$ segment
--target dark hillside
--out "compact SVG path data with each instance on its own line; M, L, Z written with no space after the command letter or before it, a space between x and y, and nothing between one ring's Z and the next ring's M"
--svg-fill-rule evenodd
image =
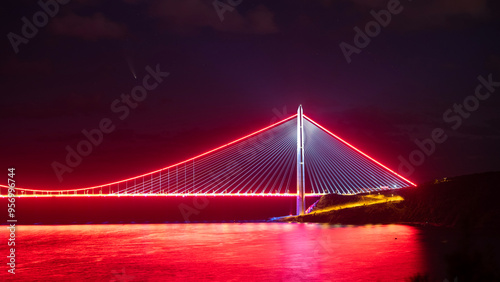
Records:
M500 224L500 172L484 173L439 180L413 187L379 193L385 197L398 196L404 197L404 201L382 203L342 209L324 212L319 211L334 206L366 200L367 195L342 196L338 195L327 195L322 197L313 211L307 215L284 219L289 221L312 222L323 222L344 224L409 223L424 224L453 227L465 226L473 228L486 228L492 230L497 229Z

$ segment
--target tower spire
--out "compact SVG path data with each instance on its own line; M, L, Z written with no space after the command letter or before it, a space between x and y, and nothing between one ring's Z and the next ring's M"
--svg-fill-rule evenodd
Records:
M298 216L304 214L305 208L304 177L304 146L303 123L303 112L302 105L299 105L297 115L297 193L296 212Z

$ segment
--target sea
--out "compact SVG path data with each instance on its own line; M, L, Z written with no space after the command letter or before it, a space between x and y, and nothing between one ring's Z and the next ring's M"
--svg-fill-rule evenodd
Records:
M411 281L425 276L432 281L453 281L458 278L450 276L453 254L460 250L461 238L457 231L439 228L404 225L371 225L355 226L308 223L242 222L212 223L115 224L47 225L21 225L16 228L15 263L15 274L9 273L7 240L9 235L8 231L0 232L0 238L3 261L0 277L1 281Z

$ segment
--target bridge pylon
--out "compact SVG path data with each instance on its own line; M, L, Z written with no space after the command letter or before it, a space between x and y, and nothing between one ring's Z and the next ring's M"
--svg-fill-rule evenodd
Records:
M305 173L304 166L304 141L303 112L302 105L299 105L297 115L297 190L296 211L297 215L303 215L305 210L305 187L304 171Z

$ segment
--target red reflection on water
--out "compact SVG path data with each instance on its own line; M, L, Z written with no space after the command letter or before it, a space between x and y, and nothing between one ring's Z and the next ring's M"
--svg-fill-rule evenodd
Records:
M7 270L3 271L1 278L60 280L79 280L83 279L127 281L134 280L197 280L201 279L216 280L278 280L295 281L318 280L349 281L404 280L413 275L426 272L418 228L398 225L349 227L338 227L314 224L258 223L222 223L218 224L161 224L139 225L87 225L65 226L18 226L16 250L17 275L6 276ZM6 238L3 231L2 239Z
M294 248L301 256L292 256L287 258L287 264L295 264L300 271L293 271L305 280L314 279L330 279L334 281L353 281L404 280L418 273L426 273L425 264L422 247L419 241L419 230L413 227L401 225L376 225L341 227L334 227L326 225L318 229L318 225L303 224L294 233L294 238L288 241L287 246L291 253Z

